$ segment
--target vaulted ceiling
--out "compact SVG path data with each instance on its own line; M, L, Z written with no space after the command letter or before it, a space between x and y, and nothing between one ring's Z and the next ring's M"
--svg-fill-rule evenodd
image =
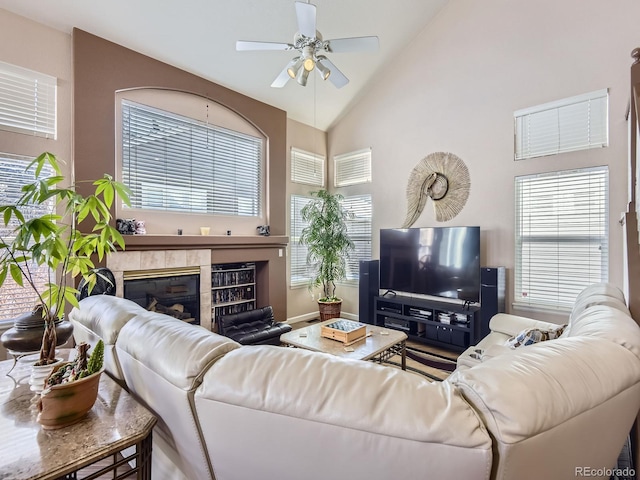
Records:
M354 103L374 78L386 69L392 69L397 56L426 26L447 0L311 0L317 7L317 28L325 39L377 35L381 46L377 53L329 53L330 59L351 81L340 90L313 74L305 88L290 80L283 88L271 88L270 84L296 52L285 51L236 52L235 40L252 40L291 43L298 26L293 0L117 0L99 1L77 0L0 0L1 8L68 33L76 27L195 74L286 111L290 118L326 131Z

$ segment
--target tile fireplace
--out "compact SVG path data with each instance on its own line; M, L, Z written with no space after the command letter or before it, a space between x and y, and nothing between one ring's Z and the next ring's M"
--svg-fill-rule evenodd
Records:
M179 250L159 250L115 252L107 258L107 267L113 272L116 282L116 295L132 300L146 308L150 307L179 318L186 310L189 314L183 320L211 329L212 325L211 300L211 251L206 249L183 249Z
M155 270L132 272L125 272L123 280L123 294L124 298L131 300L148 310L161 312L195 325L200 325L200 269L185 268L181 269Z
M176 305L184 307L192 314L194 309L200 314L189 318L197 319L200 326L212 330L214 326L212 309L217 315L231 313L228 308L241 309L246 302L246 309L272 305L276 318L285 320L287 316L286 306L287 300L286 266L285 249L288 241L288 237L272 235L268 237L255 235L219 236L183 235L125 235L126 250L114 252L107 256L106 265L114 274L116 286L116 295L122 297L133 296L135 301L147 307L147 287L129 286L130 281L153 279L154 284L159 285L155 296L163 306L170 308ZM168 293L177 294L193 293L196 288L199 293L199 309L195 304L187 306L189 298L178 300L174 297L160 301L158 297ZM222 279L226 283L236 274L237 284L225 286L218 284ZM251 279L244 279L245 273L240 273L246 269L253 271ZM211 284L214 276L217 285ZM251 308L247 303L253 300ZM218 296L213 302L214 294ZM125 282L127 291L125 296Z

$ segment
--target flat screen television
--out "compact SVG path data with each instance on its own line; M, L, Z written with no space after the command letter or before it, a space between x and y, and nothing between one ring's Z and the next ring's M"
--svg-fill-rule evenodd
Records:
M479 302L480 284L480 228L476 226L464 227L439 227L396 229L380 229L380 289L409 293L443 297L470 302Z

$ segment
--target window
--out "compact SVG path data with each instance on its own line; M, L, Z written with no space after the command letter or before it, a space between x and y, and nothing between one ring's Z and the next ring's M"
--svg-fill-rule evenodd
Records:
M515 112L515 159L517 160L592 148L604 147L608 145L608 90L602 90L549 103L521 110Z
M15 203L22 195L21 190L22 186L33 182L35 178L35 172L32 170L25 172L26 167L32 158L4 154L0 154L0 204L8 204ZM32 309L38 300L32 288L22 287L17 284L8 276L0 290L0 321L12 319ZM35 273L35 277L40 291L44 291L44 285L50 281L49 276L52 272L45 266L40 267L33 263L29 266ZM34 205L32 211L22 210L27 218L33 218L54 210L55 205L52 199L49 205ZM0 225L0 241L10 243L13 239L13 230L15 226L10 223L6 228L3 221ZM47 165L43 170L45 175L54 175L53 169Z
M291 152L291 180L292 182L324 187L325 183L325 156L303 151L292 147Z
M260 216L262 211L263 139L252 136L151 107L124 100L122 104L122 181L132 189L131 208L238 216Z
M339 187L371 182L372 175L371 172L371 149L363 149L363 150L335 156L334 159L335 165L334 186Z
M353 280L357 281L359 278L359 264L361 260L371 260L372 226L372 198L370 194L365 195L349 196L344 198L343 204L346 209L352 212L353 216L347 223L348 233L355 247L347 261L347 280Z
M298 243L303 229L308 225L302 218L301 212L304 207L311 199L310 197L297 195L292 195L290 203L291 210L290 215L290 286L298 286L307 284L310 278L310 273L308 272L306 259L307 255L307 247Z
M569 309L578 293L591 283L608 281L608 167L591 168L519 177L515 179L516 203L516 241L515 292L514 299L516 305Z
M35 135L47 138L56 138L56 89L57 79L53 77L6 63L0 61L0 128L8 131Z
M344 208L352 212L353 216L347 223L348 234L354 243L354 249L347 260L347 280L359 280L359 260L371 260L372 222L371 194L346 197L344 198L343 203ZM302 231L308 224L302 220L301 211L311 198L306 196L292 195L291 200L290 250L291 286L307 284L310 278L310 273L307 268L307 247L300 244L299 239Z

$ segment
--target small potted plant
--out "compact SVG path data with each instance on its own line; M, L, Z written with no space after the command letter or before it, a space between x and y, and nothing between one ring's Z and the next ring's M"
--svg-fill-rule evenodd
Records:
M44 429L56 429L70 425L82 419L92 407L97 397L100 377L103 370L104 356L104 342L100 339L96 344L89 358L87 358L89 346L86 342L77 345L77 357L72 361L56 365L45 382L45 387L38 401L38 421Z
M324 189L312 193L312 199L301 209L301 216L308 224L301 232L300 243L307 246L307 263L314 269L309 285L310 290L322 285L322 295L318 300L319 309L321 320L340 317L342 299L335 295L336 281L346 278L346 260L353 249L354 245L348 234L346 221L352 217L352 213L346 210L342 204L343 196L339 194L333 194Z
M76 191L76 184L65 188L57 185L66 183L55 154L44 152L27 166L27 170L34 169L34 182L22 187L22 195L14 204L0 205L0 215L5 225L13 229L12 240L0 237L0 288L9 277L19 286L32 289L37 297L44 327L39 362L35 365L49 365L55 362L56 333L55 324L58 317L63 315L67 304L78 306L74 279L79 276L84 277L90 292L96 282L96 271L94 260L102 261L105 255L119 247L124 250L124 240L116 228L110 225L112 217L110 209L117 195L125 203L129 206L129 189L106 174L100 179L88 182L93 186L93 192L85 196ZM33 265L48 267L49 279L44 288L40 287L33 270ZM26 214L35 206L51 206L50 211L36 216ZM48 164L55 174L48 176L43 172Z

